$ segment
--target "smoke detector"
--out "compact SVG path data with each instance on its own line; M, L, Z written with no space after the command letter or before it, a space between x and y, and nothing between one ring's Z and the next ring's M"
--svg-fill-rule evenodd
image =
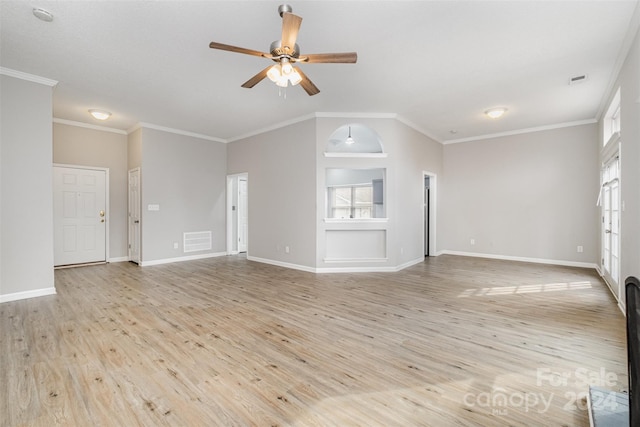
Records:
M53 20L53 16L51 13L44 9L40 8L33 8L33 15L39 19L46 22L50 22Z

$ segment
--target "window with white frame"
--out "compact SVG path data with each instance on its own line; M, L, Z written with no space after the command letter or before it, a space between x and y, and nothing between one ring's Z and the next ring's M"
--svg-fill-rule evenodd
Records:
M329 200L329 206L330 210L329 215L330 218L337 218L344 219L349 218L362 219L374 217L373 210L373 185L353 185L351 186L336 186L328 188Z
M621 124L620 115L621 111L620 104L620 88L618 88L615 95L612 100L603 119L603 146L606 146L614 136L619 135L621 128Z

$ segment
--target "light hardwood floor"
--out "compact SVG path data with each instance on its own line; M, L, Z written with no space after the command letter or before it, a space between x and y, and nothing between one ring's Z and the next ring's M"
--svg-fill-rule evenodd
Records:
M590 382L616 390L627 389L625 321L604 283L593 270L440 255L397 273L313 274L251 262L241 257L226 257L141 268L127 262L55 271L57 295L0 304L0 419L3 426L555 426L589 426L583 398Z

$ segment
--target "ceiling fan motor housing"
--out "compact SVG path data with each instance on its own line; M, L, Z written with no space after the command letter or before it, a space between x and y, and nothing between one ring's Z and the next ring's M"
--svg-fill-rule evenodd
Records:
M275 61L279 61L281 56L287 56L293 58L298 58L300 50L298 43L294 44L294 48L292 53L289 47L282 47L282 40L278 40L271 43L270 48L270 52L273 57L272 59Z

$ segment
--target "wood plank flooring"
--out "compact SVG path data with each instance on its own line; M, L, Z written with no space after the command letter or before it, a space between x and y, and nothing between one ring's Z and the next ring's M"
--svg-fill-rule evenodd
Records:
M589 426L584 399L590 383L620 391L627 388L625 322L611 295L595 271L583 269L441 255L397 273L313 274L248 261L241 257L226 257L141 268L127 262L55 271L57 295L0 304L0 421L2 426L571 426Z

